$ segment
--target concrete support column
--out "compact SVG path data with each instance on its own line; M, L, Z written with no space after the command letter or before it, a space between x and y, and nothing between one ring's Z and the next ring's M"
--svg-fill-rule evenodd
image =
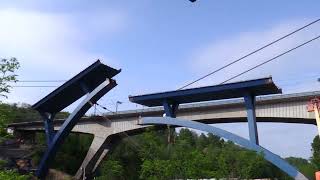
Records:
M249 129L249 133L250 141L258 145L259 145L258 133L256 120L255 103L255 96L251 94L248 94L244 96L245 104L247 113L248 125Z
M106 146L98 159L94 164L95 164L93 169L92 172L93 174L95 172L101 162L110 150L110 148L108 145L107 148Z
M90 179L92 175L98 166L98 165L103 159L109 150L108 145L109 141L108 135L107 135L103 137L95 136L93 140L85 158L81 166L78 170L75 176L76 179Z

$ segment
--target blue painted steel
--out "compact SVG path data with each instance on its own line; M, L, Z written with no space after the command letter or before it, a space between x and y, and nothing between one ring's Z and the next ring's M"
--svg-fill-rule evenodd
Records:
M81 84L85 84L89 92L93 91L97 86L106 80L106 78L110 79L119 73L122 70L117 70L102 63L99 60L94 63L85 69L69 80L49 94L40 100L31 107L40 112L58 113L59 112L77 100L84 96L88 92L84 92L81 87Z
M251 92L254 96L281 93L281 89L278 88L273 82L271 77L268 78L265 78L246 81L220 85L195 88L182 90L172 91L157 93L135 96L129 96L129 100L132 102L151 107L152 106L162 106L164 100L169 100L180 104L197 102L215 100L235 98L243 97L245 93Z
M171 106L168 102L169 101L164 100L163 103L164 111L166 116L171 117L173 116L173 112Z
M176 113L178 109L179 105L180 104L174 103L170 104L167 100L164 100L163 103L165 113L167 117L174 117L172 118L176 117Z
M37 172L36 173L39 178L44 179L48 171L49 166L56 154L58 149L81 117L91 108L92 103L96 102L100 98L118 84L113 80L108 80L107 78L107 80L103 82L91 92L90 92L87 96L77 107L64 122L61 127L57 133L54 137L47 150L43 156L41 161Z
M250 141L258 145L259 145L259 141L257 127L256 119L255 104L255 96L251 94L246 94L244 97L247 114L248 125L249 129L249 133Z
M274 154L266 149L260 146L253 143L246 139L229 132L216 127L201 123L193 121L180 119L176 118L163 117L146 117L139 120L139 125L170 125L186 127L212 133L218 136L229 140L244 147L244 148L255 151L260 154L261 152L264 156L264 158L279 168L293 178L297 180L307 180L307 178L294 167L288 163L279 156Z
M41 113L41 114L44 119L44 126L46 135L46 139L48 147L49 147L50 143L51 143L53 138L55 134L54 133L54 128L53 123L54 115L49 113Z
M173 103L171 107L172 109L173 115L171 117L175 118L176 116L177 110L178 112L179 104L177 103Z

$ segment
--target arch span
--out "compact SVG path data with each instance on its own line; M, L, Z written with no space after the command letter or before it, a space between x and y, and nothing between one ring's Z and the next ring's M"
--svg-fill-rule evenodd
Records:
M258 153L263 153L265 159L273 164L279 168L293 178L297 180L307 180L307 178L294 167L288 163L279 156L260 146L253 143L246 139L229 132L216 127L201 123L193 121L185 120L177 118L163 117L146 117L139 120L139 125L168 125L181 126L195 129L203 131L212 133L218 136L229 140L244 147L244 148L255 151Z

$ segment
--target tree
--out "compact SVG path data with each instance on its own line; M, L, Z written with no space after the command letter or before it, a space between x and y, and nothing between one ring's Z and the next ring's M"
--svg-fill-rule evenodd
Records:
M124 171L123 167L120 163L119 161L113 160L111 160L103 162L100 168L104 175L97 178L95 179L100 180L108 179L113 180L113 179L118 180L125 179L124 176Z
M318 168L316 169L320 169L320 140L318 134L314 139L311 145L312 147L312 155L311 162Z
M4 97L8 97L5 95L10 92L10 91L11 86L7 83L11 81L17 82L15 71L20 67L19 62L14 58L10 58L12 59L1 59L0 62L0 96ZM9 121L10 115L10 111L8 106L0 104L0 141L4 140L8 135L6 132L6 126Z
M286 160L291 164L299 169L302 173L308 177L308 179L314 179L315 173L317 170L318 169L314 166L315 165L311 163L307 160L302 158L291 157L286 158Z
M9 83L10 82L17 82L17 74L14 72L20 67L20 63L18 62L16 58L12 58L8 59L2 58L0 61L0 96L7 97L6 93L7 94L10 92L11 86Z

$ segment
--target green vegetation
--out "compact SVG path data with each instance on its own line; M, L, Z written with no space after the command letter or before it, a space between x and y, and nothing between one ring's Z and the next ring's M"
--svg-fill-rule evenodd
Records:
M320 169L320 140L318 134L314 139L311 145L312 147L312 153L313 153L312 155L311 162L315 165L317 169Z
M0 171L0 179L3 180L29 180L33 177L30 175L21 175L15 171L13 170L3 170L5 171Z
M75 174L82 162L85 157L86 154L93 139L94 138L90 135L80 134L70 134L66 139L65 141L59 150L57 154L54 162L51 167L60 170L69 174ZM46 145L45 137L44 133L37 133L36 136L36 141L38 145L36 149L36 151L32 159L35 164L39 164L41 157L44 152Z
M288 162L293 165L301 171L304 175L310 179L314 179L315 175L315 171L316 172L318 168L313 164L307 161L306 159L293 157L288 157L290 158L286 158L287 162Z
M229 178L233 177L240 178L266 178L291 179L273 165L263 159L263 154L258 155L254 152L248 151L230 142L224 140L212 134L200 135L187 129L181 129L179 133L171 133L172 142L168 144L167 139L168 130L164 130L156 131L151 128L142 134L122 139L102 163L97 172L97 179L171 179L202 178ZM59 151L52 167L70 174L75 174L86 154L91 143L93 137L89 135L79 134L71 134L66 140ZM1 137L8 137L4 129L7 123L25 121L32 121L40 117L29 105L23 104L0 104L1 130ZM295 166L303 173L311 179L314 179L314 173L320 166L320 141L317 136L312 143L313 155L311 159L311 163L304 159L300 158L287 158L287 161ZM33 157L33 161L37 164L40 160L42 154L46 146L44 133L37 133L36 138L37 145L36 152ZM59 117L66 117L69 113L60 113ZM1 172L5 174L14 174L15 172Z
M8 93L10 92L11 87L10 82L16 82L17 80L17 76L15 73L16 70L19 69L20 65L16 58L12 58L8 59L4 58L0 58L0 97L4 97L6 98ZM1 103L0 112L0 144L7 139L11 137L8 135L5 128L10 118L10 114L11 114L9 110L6 106L3 107Z
M155 131L151 129L142 134L128 138L123 139L108 156L106 160L102 162L97 175L99 179L105 179L106 176L109 179L179 179L220 178L239 178L243 179L252 178L268 178L291 179L277 168L270 163L264 160L263 154L257 154L254 152L246 150L228 141L225 141L212 134L205 135L203 134L199 135L187 129L181 129L179 133L173 135L174 143L167 143L167 130ZM311 179L314 179L315 167L304 158L287 158L288 162L294 165L303 173Z
M21 175L17 172L14 170L7 170L5 169L7 162L8 161L2 160L0 158L0 179L3 180L31 180L32 178L32 176L30 175Z
M15 73L16 70L19 69L20 65L16 58L12 58L8 59L4 58L1 58L0 61L0 96L7 97L6 94L8 94L10 92L11 86L9 83L10 82L16 82L17 80L17 76Z

